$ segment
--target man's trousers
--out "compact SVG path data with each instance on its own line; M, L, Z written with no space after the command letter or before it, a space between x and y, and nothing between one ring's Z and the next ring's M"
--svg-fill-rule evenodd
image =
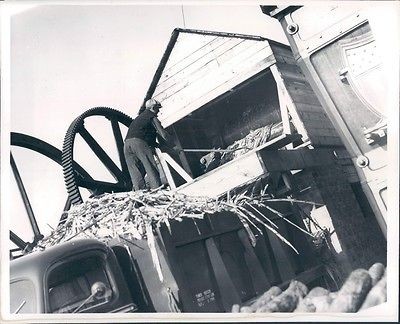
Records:
M154 156L154 151L144 140L136 138L125 139L124 148L124 153L126 161L132 182L133 190L146 189L146 185L144 177L146 173L147 174L150 190L161 186L160 176Z

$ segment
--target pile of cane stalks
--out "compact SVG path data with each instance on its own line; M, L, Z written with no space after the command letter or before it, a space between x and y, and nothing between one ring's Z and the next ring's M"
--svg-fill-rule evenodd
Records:
M257 196L248 196L241 194L223 200L201 196L191 196L169 190L157 189L153 190L145 190L116 193L107 193L87 200L81 204L72 206L70 210L65 212L66 217L50 235L38 242L38 249L46 248L74 238L95 238L104 241L121 236L126 236L132 239L142 240L151 238L151 233L154 228L164 224L170 229L170 220L181 222L184 218L201 219L206 215L212 215L222 211L228 211L233 213L240 219L248 233L251 243L255 245L255 237L251 228L262 234L261 226L265 226L274 233L283 241L297 251L277 230L277 226L256 208L261 207L267 208L295 226L291 221L284 218L279 212L264 204L265 201L280 200L290 200L288 199L269 199L262 193Z
M226 152L222 154L221 158L220 165L224 164L258 147L277 137L282 134L283 130L283 125L280 121L280 123L267 125L254 130L251 130L248 135L241 139L236 141L232 144L227 147L228 150L232 150L232 152Z
M364 269L357 269L352 272L342 286L337 292L333 292L321 287L316 287L308 291L307 286L300 282L295 280L291 281L287 289L283 291L277 286L272 287L262 295L248 305L240 307L239 305L233 305L232 312L252 313L291 312L327 312L334 313L341 312L354 313L379 304L386 302L387 298L387 279L386 270L383 264L376 263L370 267L368 271Z
M246 196L246 192L224 199L190 196L170 190L157 189L153 190L145 190L117 193L110 193L87 199L81 204L72 206L70 210L66 212L65 218L51 234L39 241L33 251L42 250L55 245L78 238L94 238L106 243L112 239L118 238L130 240L146 240L151 251L154 264L161 280L163 278L155 245L154 230L164 223L170 231L170 221L181 221L185 218L193 219L194 224L196 219L202 219L206 215L212 215L222 211L228 211L233 213L232 217L238 217L246 230L251 244L255 247L256 239L254 232L262 234L261 227L265 227L276 235L280 239L287 244L297 253L296 248L277 231L278 227L273 222L260 212L258 208L267 208L303 231L305 231L270 207L265 205L265 201L270 199L263 190L257 195Z

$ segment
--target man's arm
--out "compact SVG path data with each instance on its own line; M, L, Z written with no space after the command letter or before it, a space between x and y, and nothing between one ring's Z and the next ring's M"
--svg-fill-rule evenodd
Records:
M169 135L162 126L161 123L157 117L154 117L153 120L153 124L156 130L158 135L164 142L169 143L170 141L171 140Z
M174 143L171 137L165 130L162 126L161 123L158 118L154 117L153 120L153 124L157 132L160 146L161 149L168 152L172 150L178 153L181 151Z

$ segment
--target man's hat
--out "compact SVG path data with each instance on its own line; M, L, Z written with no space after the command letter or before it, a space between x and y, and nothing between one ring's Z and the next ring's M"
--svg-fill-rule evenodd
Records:
M153 107L157 105L161 106L160 102L155 99L151 98L152 99L148 99L145 104L146 109L148 109Z

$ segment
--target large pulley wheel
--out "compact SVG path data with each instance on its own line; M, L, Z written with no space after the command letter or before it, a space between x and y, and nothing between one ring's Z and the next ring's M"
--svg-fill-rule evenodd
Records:
M37 241L41 239L42 234L37 223L36 216L32 208L27 192L26 192L24 183L19 171L11 150L10 157L11 168L17 183L25 208L27 217L30 223L34 237L32 242L26 242L17 234L10 230L10 239L18 248L10 250L11 259L15 257L15 253L20 252L28 248L29 249L36 245ZM11 146L21 147L38 153L48 158L62 166L62 151L48 143L35 137L20 133L11 132L10 141ZM78 164L74 161L72 161L73 168L78 176L91 179L90 175ZM67 196L67 200L62 211L67 211L70 207L70 201ZM60 221L63 217L63 213L60 209Z
M108 192L122 192L131 190L132 186L131 181L125 159L123 149L124 142L121 131L120 124L127 126L128 128L133 118L117 110L106 107L95 107L85 112L74 120L69 127L65 136L62 151L62 162L65 184L72 204L78 204L84 201L79 188L85 188L91 192L97 194ZM74 154L75 142L79 134L86 143L88 148L93 152L115 180L115 182L96 180L83 176L75 171L73 162L74 158ZM120 167L115 162L89 131L85 127L85 120L95 116L99 116L109 120L110 123L108 127L112 128L113 135L116 146ZM93 169L97 166L93 164ZM83 152L78 153L83 155Z

